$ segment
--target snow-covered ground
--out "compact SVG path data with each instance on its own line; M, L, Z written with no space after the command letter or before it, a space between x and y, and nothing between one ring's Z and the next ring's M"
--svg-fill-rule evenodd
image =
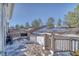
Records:
M28 44L29 40L25 39L20 39L22 40L15 40L12 45L7 45L5 49L6 53L6 55L11 56L20 56L24 55L24 51L27 51L23 49L27 47L25 46L27 42Z

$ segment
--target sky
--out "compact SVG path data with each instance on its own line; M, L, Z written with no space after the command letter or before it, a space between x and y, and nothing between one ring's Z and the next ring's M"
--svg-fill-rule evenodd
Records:
M31 24L33 20L40 18L44 24L46 23L49 17L50 17L54 18L55 22L56 23L59 18L63 20L64 20L64 15L66 15L69 11L73 11L74 9L77 5L78 4L70 3L51 3L47 4L43 3L44 4L38 3L35 4L31 3L16 3L14 6L13 12L12 15L12 19L10 21L10 26L15 26L17 24L21 25L22 23L24 25L27 21L30 25Z

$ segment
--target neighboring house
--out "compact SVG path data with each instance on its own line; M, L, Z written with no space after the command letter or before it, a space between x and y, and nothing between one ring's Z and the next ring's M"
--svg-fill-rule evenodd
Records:
M39 30L40 28L43 28L41 27L39 28L39 29L35 29L35 28L29 27L29 28L19 28L19 29L15 29L15 28L9 28L10 34L14 38L14 37L20 37L21 36L21 34L26 34L26 36L28 36L34 32ZM44 27L44 26L43 26Z
M11 28L13 29L9 28L10 34L13 38L13 40L21 38L25 36L26 37L30 34L32 33L32 28L27 28L29 29L23 28L16 29L14 28L15 29Z
M0 55L4 55L3 51L4 51L5 44L6 40L6 32L8 32L8 30L9 20L10 20L12 16L13 6L15 4L5 3L0 3L0 52L1 54Z

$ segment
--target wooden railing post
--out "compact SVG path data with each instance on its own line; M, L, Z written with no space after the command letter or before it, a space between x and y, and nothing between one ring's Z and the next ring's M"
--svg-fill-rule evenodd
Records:
M51 33L52 37L51 39L52 43L51 46L52 46L51 50L52 49L54 53L55 51L55 42L54 33Z

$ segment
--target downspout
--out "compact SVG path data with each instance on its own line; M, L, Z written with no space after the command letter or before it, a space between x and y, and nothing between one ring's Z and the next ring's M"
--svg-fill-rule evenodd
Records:
M0 10L1 14L1 18L0 23L1 21L0 25L1 29L0 27L1 34L0 35L1 35L0 39L1 41L0 46L1 44L0 49L0 55L4 55L5 54L4 51L4 31L3 27L4 29L3 24L3 4L1 4L1 12Z

